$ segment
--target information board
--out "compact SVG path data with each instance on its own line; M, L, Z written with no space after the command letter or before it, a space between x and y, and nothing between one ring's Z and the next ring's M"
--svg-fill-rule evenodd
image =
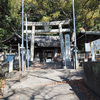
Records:
M12 61L14 59L14 55L6 55L6 61Z

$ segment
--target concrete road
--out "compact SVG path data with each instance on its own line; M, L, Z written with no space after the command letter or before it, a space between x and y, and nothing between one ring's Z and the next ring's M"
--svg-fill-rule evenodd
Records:
M22 73L23 79L22 77L22 82L19 82L19 72L13 72L7 75L6 85L4 89L3 96L0 100L87 100L84 98L86 98L84 94L80 96L74 91L74 88L76 88L78 88L74 86L74 87L69 83L69 81L76 80L84 79L83 78L83 70L65 69L48 69L46 70L37 70L25 71Z

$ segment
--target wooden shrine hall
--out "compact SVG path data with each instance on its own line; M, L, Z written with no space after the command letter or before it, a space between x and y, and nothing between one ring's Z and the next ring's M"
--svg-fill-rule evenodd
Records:
M88 43L98 39L100 39L100 31L88 31L84 32L86 31L81 31L78 36L77 41L77 45L79 50L81 50L82 47L85 47L85 43Z
M15 32L11 37L3 41L2 40L2 44L6 45L8 47L7 50L8 53L17 52L18 52L18 44L21 44L22 40L22 37L18 34ZM26 40L24 38L24 45L26 45Z
M35 47L34 54L35 54L34 56L35 60L40 60L40 62L46 61L46 59L49 59L54 60L54 54L57 53L57 54L60 58L60 51L61 53L60 46L60 40L59 36L35 36ZM10 53L18 52L18 44L21 44L21 40L22 38L19 34L15 33L14 33L10 38L3 41L2 40L2 44L6 45L8 47L7 52ZM31 49L30 48L31 41L30 43L31 36L29 36L28 40L29 48L27 49ZM26 41L24 38L24 45L26 49Z

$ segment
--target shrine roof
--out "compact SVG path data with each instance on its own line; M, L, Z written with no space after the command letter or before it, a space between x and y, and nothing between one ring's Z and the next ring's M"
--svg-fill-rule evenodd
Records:
M60 40L59 36L35 36L35 44L39 47L60 47ZM16 48L17 47L18 49L18 43L22 44L20 43L22 43L22 38L19 34L15 33L11 36L11 37L3 41L2 40L2 44L6 45L7 46L13 45L12 46L12 48ZM31 34L28 39L29 39L29 42L28 42L30 46L31 38ZM24 38L24 47L26 45L26 41Z

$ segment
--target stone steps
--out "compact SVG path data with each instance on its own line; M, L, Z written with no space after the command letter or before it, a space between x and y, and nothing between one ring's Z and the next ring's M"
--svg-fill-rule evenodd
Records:
M62 69L63 67L61 62L55 62L45 63L41 63L35 62L33 65L32 63L30 67L34 69L36 68L45 69Z

